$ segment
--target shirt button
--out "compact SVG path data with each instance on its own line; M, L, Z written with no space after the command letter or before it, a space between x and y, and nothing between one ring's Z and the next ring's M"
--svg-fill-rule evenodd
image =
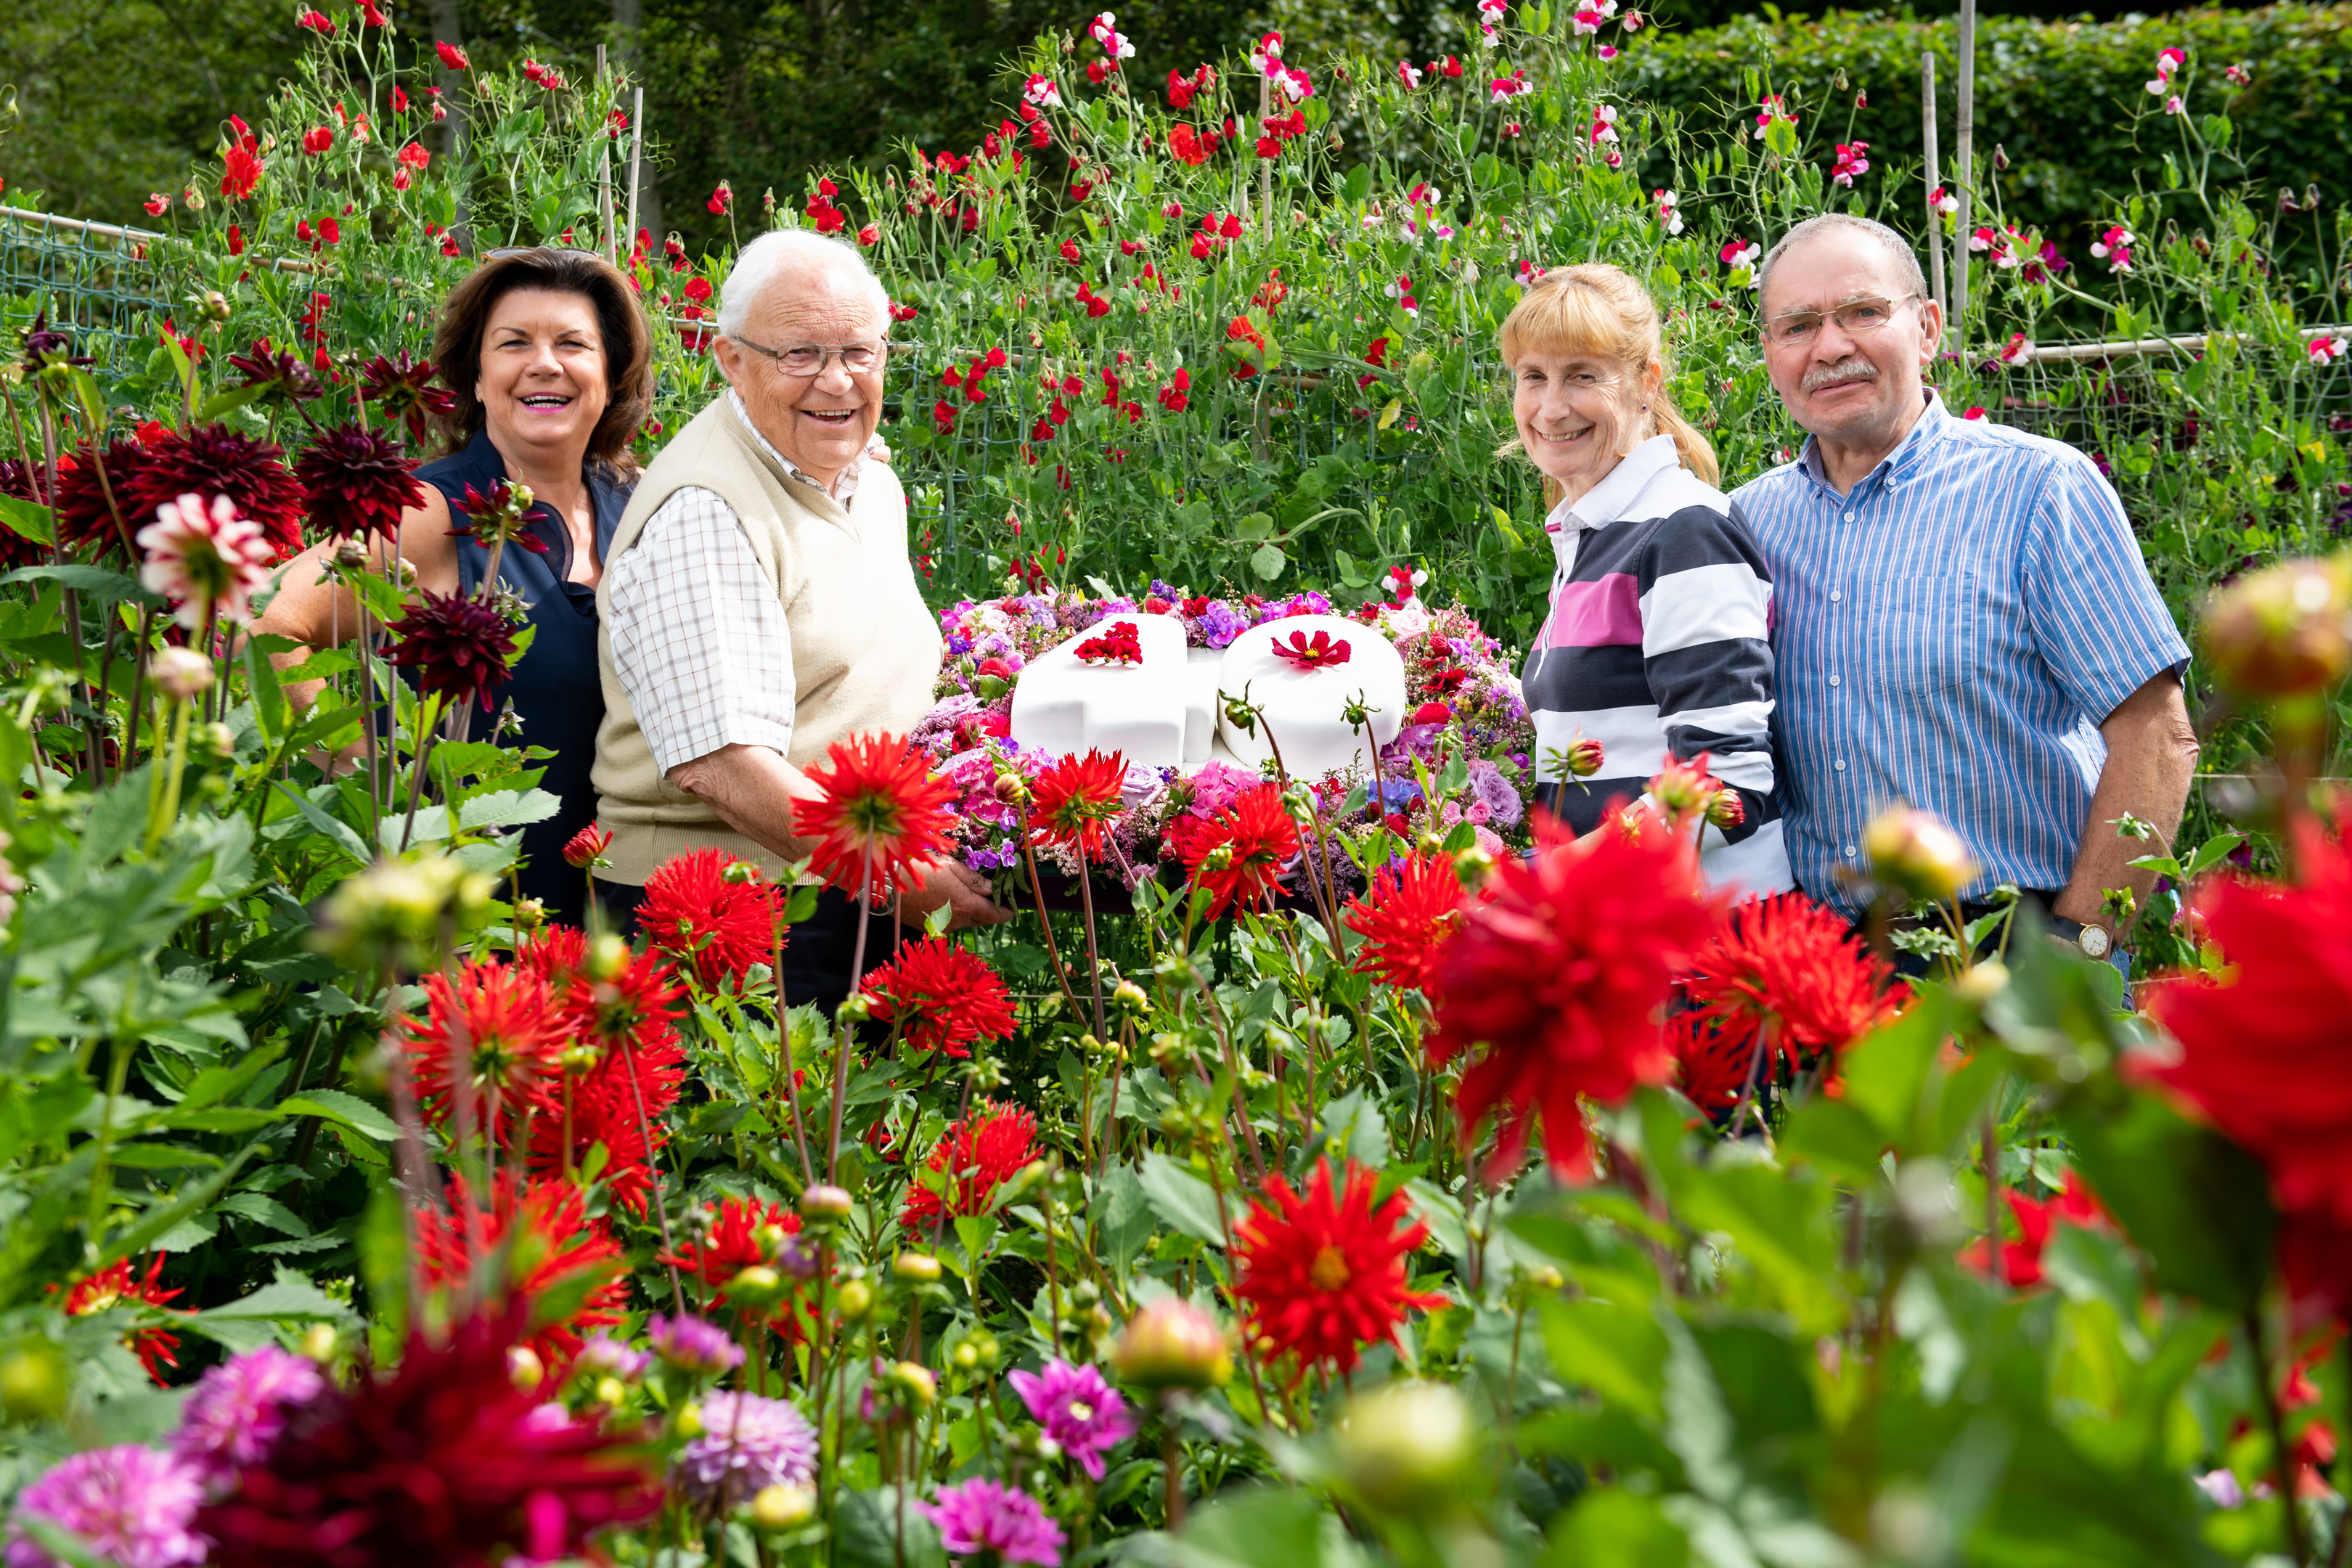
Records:
M1843 521L1849 523L1854 521L1854 515L1852 511L1848 511L1843 514Z
M1836 590L1832 590L1828 596L1832 603L1837 603L1842 602L1842 591Z
M1828 684L1832 688L1839 687L1842 683L1842 678L1832 673L1828 679Z
M1835 770L1841 772L1845 771L1847 765L1844 758L1835 759L1833 765Z
M1847 858L1854 858L1857 852L1855 845L1848 844L1843 847L1843 854Z

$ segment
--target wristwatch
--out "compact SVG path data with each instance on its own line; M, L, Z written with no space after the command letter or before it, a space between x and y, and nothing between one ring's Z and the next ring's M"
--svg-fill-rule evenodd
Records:
M2051 921L2052 935L2076 947L2085 955L2095 961L2105 961L2114 946L2111 933L2104 927L2053 916Z

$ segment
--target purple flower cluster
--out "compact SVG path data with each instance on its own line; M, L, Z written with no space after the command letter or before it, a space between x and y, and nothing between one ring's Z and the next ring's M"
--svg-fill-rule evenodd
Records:
M207 1543L192 1528L205 1489L200 1470L178 1456L131 1444L74 1454L26 1488L16 1500L16 1518L5 1554L6 1568L63 1568L61 1563L23 1532L22 1521L37 1519L78 1538L93 1558L123 1568L174 1568L204 1562Z
M208 1480L225 1480L236 1470L263 1459L286 1426L290 1413L325 1393L327 1382L314 1363L275 1345L266 1345L206 1371L187 1400L178 1426L169 1437L170 1446Z
M718 1392L706 1397L700 1406L701 1434L686 1444L674 1459L674 1475L678 1489L696 1501L730 1510L771 1485L810 1486L814 1477L818 1443L814 1427L788 1402L740 1392Z
M937 1503L916 1507L940 1529L943 1547L951 1556L987 1556L1002 1563L1029 1563L1040 1568L1059 1568L1064 1535L1059 1525L1047 1517L1036 1498L984 1478L940 1489Z
M720 1327L688 1314L673 1319L656 1312L647 1322L647 1337L656 1354L667 1365L694 1376L708 1376L722 1373L742 1364L747 1353Z
M599 1333L586 1342L574 1362L574 1369L594 1376L612 1376L625 1383L641 1379L653 1364L655 1358L650 1352L636 1350L607 1334Z
M1220 600L1211 602L1195 620L1204 646L1213 650L1227 647L1250 624L1226 602Z
M1100 1481L1106 1471L1104 1455L1135 1433L1139 1421L1121 1396L1093 1365L1076 1366L1057 1358L1047 1363L1042 1374L1014 1370L1008 1378L1044 1432L1093 1479Z

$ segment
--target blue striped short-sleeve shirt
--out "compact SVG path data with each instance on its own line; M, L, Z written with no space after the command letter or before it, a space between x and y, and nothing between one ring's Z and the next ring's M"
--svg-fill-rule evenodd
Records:
M2070 446L1990 423L1952 417L1931 392L1922 416L1891 455L1843 497L1826 482L1814 445L1733 493L1733 505L1755 535L1775 583L1780 742L1786 842L1796 879L1811 895L1850 910L1864 827L1881 807L1906 801L1948 820L1984 869L1969 898L2003 882L2048 890L2066 885L2105 753L2098 725L2148 679L2185 666L2189 650L2148 574L2119 498L2091 461Z

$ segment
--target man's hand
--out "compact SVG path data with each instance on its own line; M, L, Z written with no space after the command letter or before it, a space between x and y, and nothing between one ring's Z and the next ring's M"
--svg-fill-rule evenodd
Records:
M2053 915L2115 930L2105 899L2108 889L2128 889L2142 906L2153 889L2154 872L2129 865L2133 859L2165 852L2179 825L2200 751L2179 680L2168 669L2150 679L2100 725L2109 751L2067 886L2053 905ZM2153 837L2126 837L2116 825L2128 817L2136 832L2152 826Z
M959 863L949 862L935 868L921 888L905 892L900 899L901 921L908 924L919 924L931 912L945 903L951 910L949 931L1002 923L1013 918L1013 912L995 904L988 896L988 882L977 872Z

